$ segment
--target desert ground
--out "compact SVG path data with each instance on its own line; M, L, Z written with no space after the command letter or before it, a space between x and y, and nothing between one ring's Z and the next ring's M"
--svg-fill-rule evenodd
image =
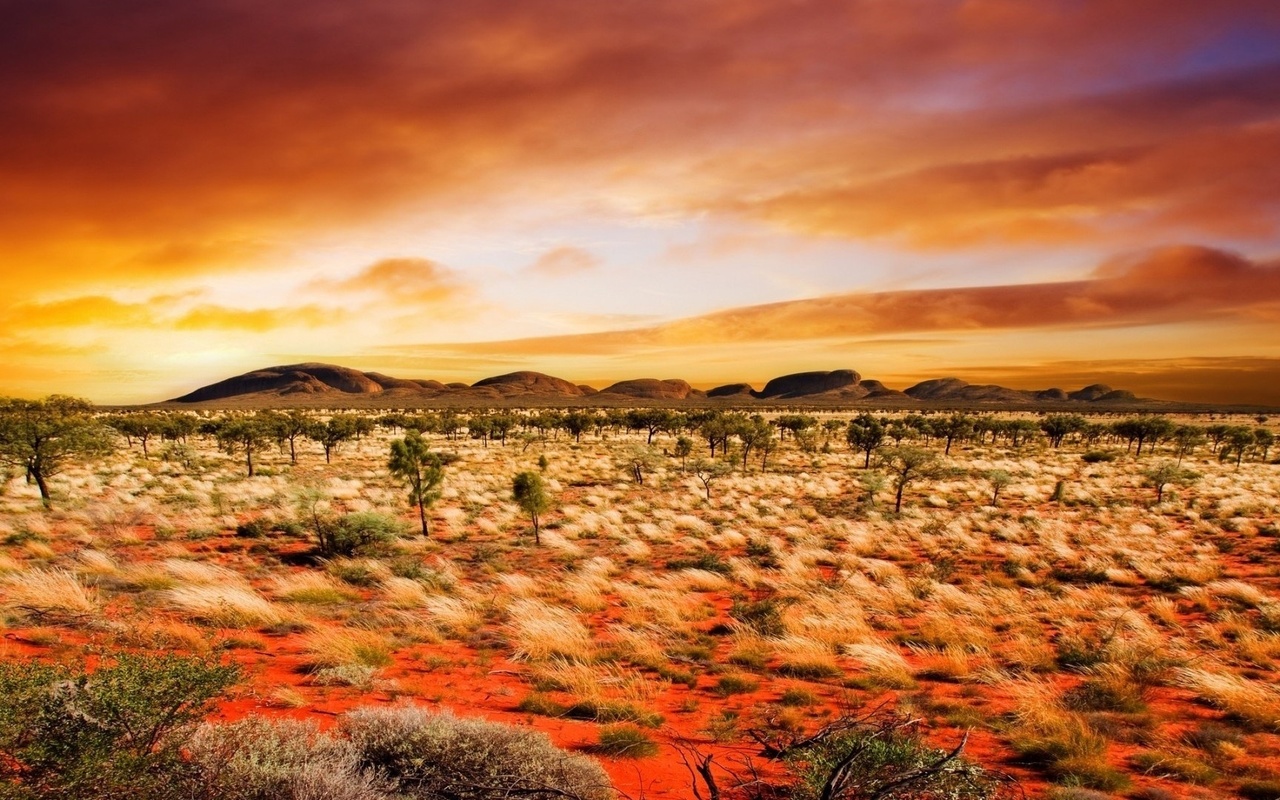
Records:
M258 446L250 478L243 448L194 430L181 440L118 438L114 451L78 460L50 479L50 504L18 469L0 478L0 597L4 663L92 663L118 652L177 652L241 666L240 678L214 704L214 724L254 718L312 720L323 732L353 709L413 706L544 732L557 747L599 760L620 796L661 800L709 795L703 764L724 796L787 796L812 763L773 756L841 720L893 718L934 749L1009 779L990 791L1058 798L1280 798L1280 468L1261 444L1233 454L1226 442L1194 439L1180 455L1171 428L1138 450L1101 415L1053 447L1035 414L974 414L953 440L902 413L875 413L891 433L870 455L847 443L847 425L859 411L821 411L789 430L766 413L767 444L730 435L713 456L696 426L648 431L595 421L579 434L531 422L547 412L509 411L506 439L470 436L466 418L448 435L423 424L430 451L450 455L426 512L429 536L387 458L405 420L367 411L364 433L325 450L309 438ZM538 474L549 499L535 539L532 516L513 499L513 475ZM1250 416L1172 416L1171 425L1273 429L1276 422ZM926 453L896 509L894 455ZM356 530L358 538L323 547L324 530ZM1018 442L989 422L1025 422Z

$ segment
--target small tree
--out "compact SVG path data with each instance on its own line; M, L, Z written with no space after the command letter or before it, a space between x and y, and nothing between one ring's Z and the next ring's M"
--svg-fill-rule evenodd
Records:
M1197 473L1183 468L1171 461L1163 461L1143 471L1148 486L1155 489L1157 493L1156 500L1157 506L1162 502L1165 489L1169 484L1188 485L1200 477Z
M442 493L440 487L444 477L445 461L440 455L430 452L427 443L417 431L410 431L403 439L392 441L388 466L392 474L407 486L410 503L417 506L423 537L429 537L429 527L426 509L437 501Z
M313 422L308 428L306 435L321 444L324 450L326 463L331 463L331 455L342 443L352 439L356 436L357 428L355 424L355 417L351 415L340 414L335 415L324 422Z
M867 413L862 413L849 422L846 432L846 440L851 448L864 452L864 469L870 468L872 454L883 444L886 434L885 426L880 420Z
M301 410L294 409L283 413L277 412L269 412L265 417L264 421L271 434L282 448L286 441L288 444L291 464L297 464L296 442L299 437L307 436L313 423L309 416Z
M991 504L993 507L998 506L998 502L999 496L1002 490L1011 483L1013 479L1008 471L1001 469L993 469L986 472L986 477L992 488L992 497Z
M677 437L674 447L674 455L681 459L681 468L682 472L686 469L688 456L692 453L693 447L693 441L686 436L681 436Z
M28 481L37 483L44 506L50 506L51 500L47 479L61 472L73 460L109 453L113 447L111 432L92 417L92 406L88 401L71 397L55 395L41 400L0 399L0 462L25 471Z
M256 416L241 416L222 420L216 427L215 435L221 448L230 455L242 450L245 456L248 477L252 478L255 474L254 453L268 441L269 431Z
M523 471L513 477L513 497L520 508L530 515L535 535L535 543L540 545L540 515L549 509L551 502L546 490L544 481L539 473L532 471Z
M880 461L881 467L893 478L895 490L895 513L900 513L904 490L911 483L920 478L932 475L936 472L937 457L935 453L918 447L908 446L899 446L883 452Z
M732 467L725 462L699 458L690 464L693 473L703 485L707 501L711 500L712 496L711 487L714 482L732 471Z

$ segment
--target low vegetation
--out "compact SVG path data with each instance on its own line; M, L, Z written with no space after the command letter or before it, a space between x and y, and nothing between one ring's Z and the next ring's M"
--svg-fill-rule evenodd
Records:
M0 797L148 797L611 797L616 789L657 799L721 792L721 797L993 797L1023 787L1031 796L1260 797L1280 782L1280 591L1280 482L1267 418L837 412L625 411L99 413L81 402L0 403L0 606L6 639L0 669ZM37 457L25 437L37 424L63 443Z

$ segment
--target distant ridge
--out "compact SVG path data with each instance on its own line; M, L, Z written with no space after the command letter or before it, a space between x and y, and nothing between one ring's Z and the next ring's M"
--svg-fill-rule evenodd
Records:
M849 369L795 373L773 378L759 392L746 383L733 383L701 392L682 379L636 379L621 381L599 390L535 371L519 371L486 378L471 384L400 378L325 363L304 363L259 369L205 386L167 402L181 404L273 405L373 405L380 406L516 404L615 405L648 401L666 404L694 403L706 405L765 402L803 402L834 405L856 402L891 405L967 405L1057 407L1168 405L1160 401L1140 399L1128 392L1098 383L1070 392L1060 389L1020 390L991 385L973 385L957 378L928 379L899 392Z

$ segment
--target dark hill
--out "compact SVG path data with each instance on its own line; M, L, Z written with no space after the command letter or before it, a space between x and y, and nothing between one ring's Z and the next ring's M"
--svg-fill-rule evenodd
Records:
M600 391L599 395L623 395L640 399L663 400L682 400L694 396L705 396L705 393L693 389L687 381L676 379L661 380L653 379L634 379L616 383Z
M923 381L903 391L890 389L877 380L863 380L857 372L849 369L795 373L772 379L758 392L746 383L727 384L703 393L681 379L626 379L599 391L539 372L521 371L485 378L472 385L421 379L405 379L323 363L303 363L256 370L206 386L170 402L183 403L227 403L241 406L334 405L405 407L429 404L460 406L528 404L548 406L687 402L693 404L711 399L734 404L789 401L833 406L861 402L901 405L927 404L960 406L981 405L1045 408L1097 405L1113 407L1162 405L1098 383L1070 392L1055 388L1036 391L1019 390L993 385L974 385L953 377Z
M545 395L557 395L567 397L582 397L585 393L582 388L566 380L534 371L518 371L511 373L492 377L481 380L472 385L473 389L490 387L503 396L526 395L530 394Z
M176 402L190 403L220 400L250 395L349 394L370 395L383 393L384 387L368 374L340 366L312 363L305 363L270 368L246 373L202 388L176 399Z

